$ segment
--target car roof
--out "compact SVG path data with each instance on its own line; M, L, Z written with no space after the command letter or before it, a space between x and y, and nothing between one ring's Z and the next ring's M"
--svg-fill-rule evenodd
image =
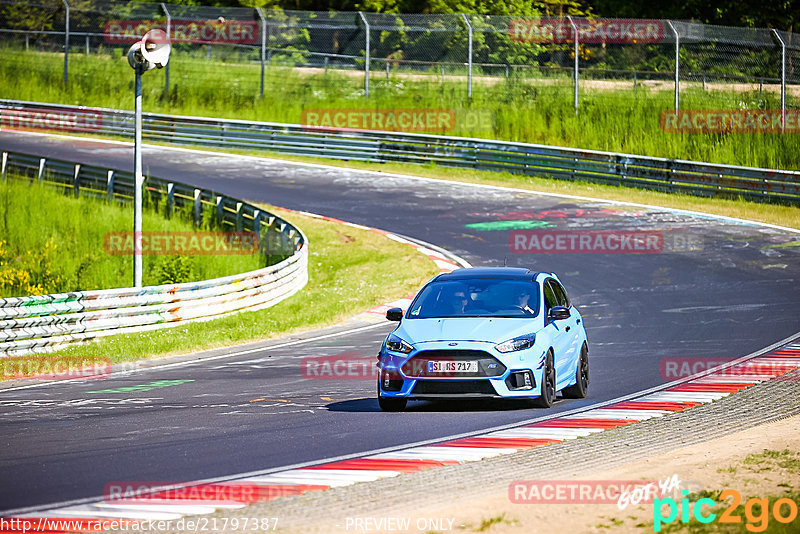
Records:
M534 281L539 272L524 268L514 267L474 267L458 269L449 273L445 273L436 277L435 281L478 279L498 279L519 280Z

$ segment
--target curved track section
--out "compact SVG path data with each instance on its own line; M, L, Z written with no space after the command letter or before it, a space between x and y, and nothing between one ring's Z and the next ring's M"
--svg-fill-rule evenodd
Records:
M664 372L666 362L702 357L707 362L727 361L755 351L800 331L797 307L800 297L798 232L671 211L502 189L178 149L145 147L145 167L155 175L217 190L235 197L317 213L430 241L462 256L475 265L516 265L558 272L584 315L591 345L592 383L588 400L558 402L553 415L672 381ZM414 403L405 414L379 413L371 380L309 380L300 373L303 359L311 356L374 357L381 339L393 326L387 323L348 334L275 347L209 362L159 368L96 382L75 382L2 392L0 399L3 451L0 457L0 477L16 482L0 489L0 509L10 509L102 495L105 485L114 481L179 481L205 479L310 462L515 423L546 414L506 403ZM125 169L132 166L132 148L124 144L0 132L0 148ZM638 232L662 236L659 250L592 253L534 253L530 237L536 232L622 236ZM515 234L528 236L525 247L515 247Z

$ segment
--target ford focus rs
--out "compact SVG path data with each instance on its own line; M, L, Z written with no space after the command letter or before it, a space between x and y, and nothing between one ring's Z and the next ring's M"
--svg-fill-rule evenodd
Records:
M580 313L571 303L559 278L554 274L507 267L462 269L435 277L419 291L406 312L397 307L387 310L387 319L400 323L385 340L379 354L378 398L381 409L388 411L404 410L409 399L467 398L494 397L531 399L539 407L551 407L559 390L566 398L584 398L587 393L589 378L587 337Z

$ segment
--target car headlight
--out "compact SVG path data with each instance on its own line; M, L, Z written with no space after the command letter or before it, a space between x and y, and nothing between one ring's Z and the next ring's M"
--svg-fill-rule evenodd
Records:
M512 352L527 349L533 346L535 342L535 337L534 333L529 335L523 336L509 340L495 346L495 349L502 353Z
M391 351L398 352L406 354L410 353L413 349L413 347L399 337L394 334L390 334L386 341L386 348Z

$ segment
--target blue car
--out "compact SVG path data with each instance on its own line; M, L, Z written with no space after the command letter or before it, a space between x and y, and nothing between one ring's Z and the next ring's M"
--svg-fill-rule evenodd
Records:
M387 319L401 323L383 342L379 355L378 401L383 411L402 411L410 399L468 398L495 397L530 399L536 405L547 408L552 406L558 391L566 398L584 398L587 393L589 374L587 337L580 313L571 303L561 282L555 274L531 271L523 268L494 267L461 269L437 276L421 289L405 313L398 307L386 312Z

